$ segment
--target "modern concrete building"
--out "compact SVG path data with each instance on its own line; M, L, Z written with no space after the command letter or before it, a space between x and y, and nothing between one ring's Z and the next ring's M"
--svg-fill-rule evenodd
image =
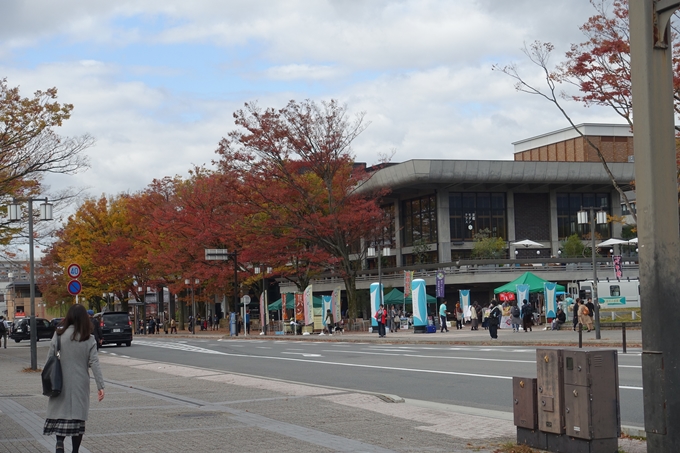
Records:
M382 206L393 219L392 229L376 244L365 242L364 247L389 245L392 253L382 261L385 286L403 287L403 269L424 268L420 276L433 286L436 268L445 269L447 288L477 288L480 295L493 296L492 289L519 276L529 267L538 274L550 274L550 281L568 282L592 278L592 267L560 265L549 260L558 258L563 241L575 233L581 238L590 237L590 225L578 225L576 212L593 207L612 216L622 216L621 200L601 162L593 153L588 142L596 143L611 160L607 165L618 185L624 190L631 190L635 175L632 154L632 136L627 126L609 125L579 125L579 129L587 139L570 128L515 143L515 160L501 161L475 160L436 160L418 159L386 166L374 172L364 189L389 189ZM475 237L481 231L506 242L506 259L516 264L505 263L488 268L460 265L471 258ZM622 224L609 223L597 226L596 237L602 240L621 236ZM339 279L330 278L314 281L314 291L329 291L339 283ZM527 239L540 243L540 247L527 249L512 244ZM357 287L366 288L377 278L368 274L358 280ZM629 277L637 277L637 266L630 261ZM366 261L365 266L368 270L376 268L375 258ZM603 278L615 276L605 268L598 273ZM294 288L282 284L281 292L293 292Z

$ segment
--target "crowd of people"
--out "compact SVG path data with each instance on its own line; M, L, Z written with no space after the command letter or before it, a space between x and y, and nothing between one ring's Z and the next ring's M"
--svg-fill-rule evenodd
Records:
M521 303L510 301L499 302L492 299L487 305L483 306L475 301L465 312L457 302L451 310L445 300L439 305L437 316L429 315L429 323L434 325L437 318L440 333L445 333L449 331L448 327L455 325L457 330L463 329L469 322L470 330L479 330L479 326L488 331L492 339L497 339L501 322L509 323L513 333L522 332L532 332L534 326L540 319L540 314L534 303L524 299ZM577 330L579 324L588 332L594 329L593 324L593 314L595 309L592 299L583 300L579 298L574 300L569 297L560 299L555 318L549 320L550 330L560 330L567 321L567 315L565 310L571 310L573 323L573 331ZM379 337L384 337L387 331L397 330L404 315L401 310L397 310L394 305L390 308L381 305L374 317L378 324Z

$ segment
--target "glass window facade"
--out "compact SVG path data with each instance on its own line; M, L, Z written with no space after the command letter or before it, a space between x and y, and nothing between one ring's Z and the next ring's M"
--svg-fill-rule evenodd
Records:
M449 202L451 242L473 241L476 233L481 230L488 229L493 237L507 238L506 199L505 193L449 193Z
M403 201L401 205L402 229L402 245L406 247L412 246L419 241L423 240L427 243L437 243L437 222L436 199L435 194L429 196Z
M583 209L588 210L593 206L596 211L603 210L611 216L610 194L606 193L557 193L557 212L558 234L559 239L563 240L574 234L578 234L582 238L589 235L590 231L590 224L584 225L579 225L577 221L577 212ZM610 224L604 225L597 225L597 233L602 237L610 237Z

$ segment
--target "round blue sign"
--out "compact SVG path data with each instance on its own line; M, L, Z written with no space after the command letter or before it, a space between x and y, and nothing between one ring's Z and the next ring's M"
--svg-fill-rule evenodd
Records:
M73 295L77 295L81 292L82 288L82 284L77 280L73 280L68 283L67 288L69 294Z

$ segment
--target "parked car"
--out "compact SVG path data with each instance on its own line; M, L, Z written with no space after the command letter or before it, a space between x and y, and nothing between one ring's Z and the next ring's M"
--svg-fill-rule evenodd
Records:
M21 318L15 320L10 333L9 337L18 343L23 340L30 340L30 318ZM36 318L37 334L37 340L44 339L51 339L54 333L55 329L51 322L43 318Z
M56 330L56 328L59 324L64 318L60 318L62 317L58 318L53 318L50 322L55 328Z
M102 334L102 345L111 344L131 346L133 334L132 329L132 323L129 314L125 312L105 312L95 315L95 318L100 318L100 323Z

